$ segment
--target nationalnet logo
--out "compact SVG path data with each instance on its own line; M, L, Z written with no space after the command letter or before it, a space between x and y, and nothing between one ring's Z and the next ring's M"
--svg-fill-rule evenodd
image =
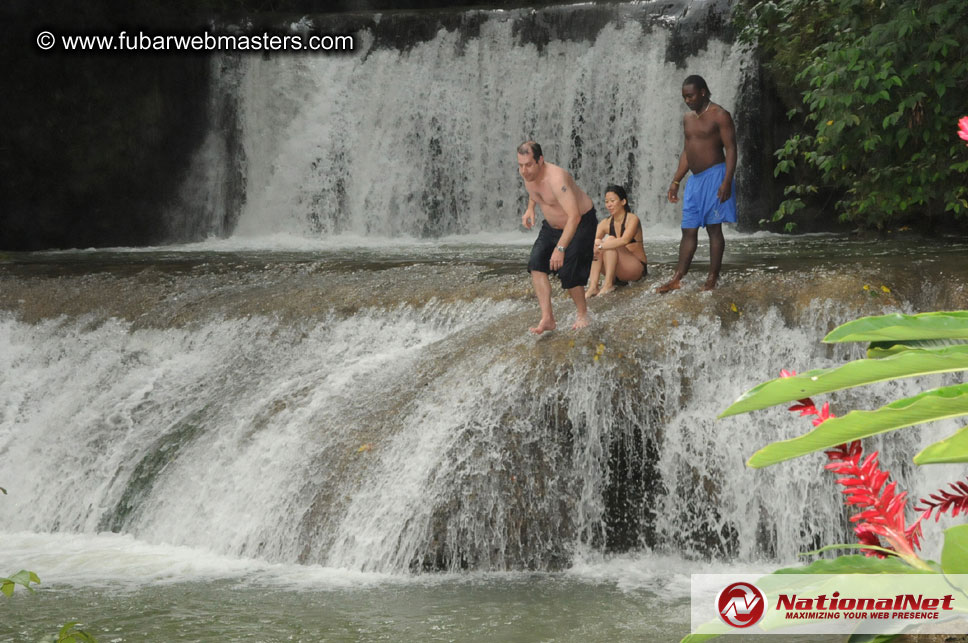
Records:
M765 613L766 598L763 592L754 585L744 582L736 582L725 587L718 596L716 602L720 618L729 625L736 628L746 628L754 625L760 621Z
M729 574L691 574L691 632L697 634L883 634L931 632L949 634L968 634L968 575L920 574L844 574L836 575L787 573L777 574L744 572Z

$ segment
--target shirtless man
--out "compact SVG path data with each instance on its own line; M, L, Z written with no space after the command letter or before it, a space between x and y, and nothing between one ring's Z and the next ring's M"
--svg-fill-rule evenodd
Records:
M544 220L531 252L528 267L541 311L541 318L538 324L529 330L537 335L556 328L552 307L549 273L557 272L563 289L567 290L577 308L577 319L571 329L588 327L589 321L584 292L593 259L595 235L598 223L592 200L576 184L572 176L561 167L545 162L540 145L533 141L527 141L517 148L518 167L529 196L528 206L522 217L522 225L529 230L535 225L535 204L540 205Z
M687 274L698 243L698 228L705 225L710 242L710 268L703 290L712 290L716 285L721 267L725 244L721 224L736 222L735 190L733 181L737 158L734 124L729 113L719 105L711 102L708 86L702 77L693 75L686 78L682 87L682 96L690 111L683 116L685 143L674 178L667 194L670 203L678 202L679 184L689 170L692 175L685 187L678 264L672 279L658 289L659 294L680 288L680 281Z

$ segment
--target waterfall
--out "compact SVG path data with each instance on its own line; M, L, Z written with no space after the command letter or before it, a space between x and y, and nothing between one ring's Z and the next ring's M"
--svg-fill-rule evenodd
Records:
M516 167L515 147L529 137L542 143L547 160L567 168L598 205L606 184L627 185L633 206L649 230L676 231L679 209L664 198L682 148L682 79L691 72L706 75L716 101L734 113L753 99L740 93L748 66L747 54L723 38L724 3L667 3L640 3L378 16L362 20L354 30L358 47L351 55L223 56L214 66L213 117L224 141L208 140L200 154L204 159L190 184L194 204L203 202L209 234L260 237L278 233L311 237L342 235L421 238L515 230L526 202ZM306 21L318 28L328 23L320 18Z
M714 293L697 293L695 267L682 291L662 298L646 282L591 301L592 327L566 332L570 302L555 300L561 330L536 338L525 332L537 315L522 242L488 246L483 233L516 233L525 201L514 150L524 138L541 141L547 159L566 168L597 203L606 183L624 183L646 231L652 281L669 274L677 254L678 231L679 208L664 199L682 144L681 81L691 72L705 75L715 100L736 114L749 108L747 56L725 35L723 3L672 0L526 9L305 18L295 27L356 34L358 47L351 55L214 56L209 129L169 222L172 238L235 237L198 246L21 256L0 263L0 420L0 524L4 532L75 534L119 533L140 543L191 548L225 557L399 574L435 570L555 570L625 552L661 557L793 564L801 551L851 539L845 512L820 453L756 472L743 464L759 447L810 428L782 408L717 421L716 415L745 390L780 370L829 367L860 356L861 346L829 348L818 341L832 326L862 315L966 306L964 250L906 243L759 238L730 239L724 282ZM949 421L868 441L914 498L933 491L958 471L912 467L910 454L958 428ZM923 382L904 381L830 396L838 411L878 405L925 388ZM273 234L311 241L283 251L264 250ZM314 243L341 235L347 243Z
M861 288L872 279L871 269L747 275L717 297L628 292L594 305L595 327L584 333L559 332L537 340L524 332L536 312L524 278L490 266L465 264L444 271L436 261L388 269L351 264L247 264L230 261L134 271L36 277L30 270L2 284L20 311L0 313L0 471L9 494L0 503L0 522L7 531L90 533L114 530L149 543L186 546L229 556L394 573L438 569L557 569L614 552L638 551L745 561L795 561L797 551L850 539L837 492L819 454L763 470L748 470L743 462L763 444L805 432L806 422L781 408L719 421L714 416L748 387L785 369L823 368L861 355L860 346L828 348L817 341L834 323L885 309ZM882 460L915 495L934 490L950 471L914 469L907 459L921 445L955 431L949 421L925 432L907 431L872 441L869 451L884 445ZM919 390L924 384L907 381L830 397L837 411L876 405ZM915 293L921 277L898 267L889 283ZM965 291L956 278L937 276L939 297Z

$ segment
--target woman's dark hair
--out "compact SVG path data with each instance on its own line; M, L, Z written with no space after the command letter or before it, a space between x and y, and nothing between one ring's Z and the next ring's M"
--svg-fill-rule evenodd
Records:
M605 193L612 192L618 196L620 200L625 200L626 202L624 206L623 206L626 213L630 212L630 205L628 201L628 197L625 189L621 186L612 184L613 185L608 185L605 189Z

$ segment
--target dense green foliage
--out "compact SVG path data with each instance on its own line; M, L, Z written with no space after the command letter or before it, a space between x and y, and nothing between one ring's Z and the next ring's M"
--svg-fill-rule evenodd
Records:
M755 43L791 119L794 130L777 153L776 175L791 173L794 182L785 190L786 198L774 215L775 222L808 205L818 205L818 196L836 196L836 210L842 220L877 228L905 220L941 224L968 214L968 148L956 135L958 118L968 113L968 1L954 0L740 0L734 17L743 42Z

